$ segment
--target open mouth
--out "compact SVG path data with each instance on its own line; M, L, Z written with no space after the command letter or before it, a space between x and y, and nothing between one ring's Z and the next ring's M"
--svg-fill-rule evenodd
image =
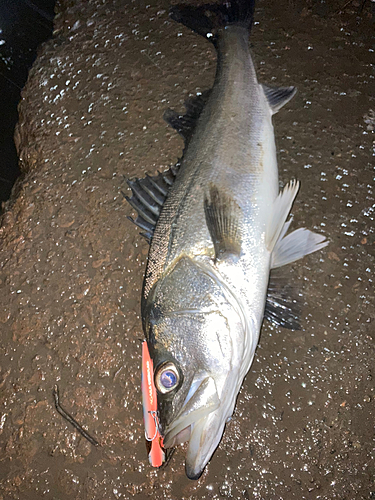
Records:
M188 441L188 447L186 452L185 465L186 475L191 479L198 480L220 442L228 418L233 412L237 392L233 390L233 385L237 384L237 376L226 377L226 388L220 392L222 399L219 398L216 382L213 377L207 376L196 377L192 384L184 404L179 414L166 429L164 439L164 446L169 448Z
M190 389L184 404L178 416L169 426L166 430L164 440L164 446L167 448L172 447L190 440L192 436L197 434L196 427L201 427L208 415L216 410L220 406L220 401L218 397L214 380L211 376L206 378L199 380L193 382Z

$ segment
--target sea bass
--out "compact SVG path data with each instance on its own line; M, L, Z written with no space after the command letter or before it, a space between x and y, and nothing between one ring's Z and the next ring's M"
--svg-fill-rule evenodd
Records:
M172 7L170 17L209 39L217 50L217 67L214 85L210 91L187 101L185 116L168 110L165 118L185 138L185 150L181 162L164 174L128 182L133 194L129 201L138 212L137 223L151 242L142 296L142 322L154 371L153 375L157 393L158 425L166 448L188 441L185 465L187 477L198 479L219 444L227 421L231 418L242 382L252 363L265 315L288 327L296 327L294 315L280 293L275 299L269 291L271 269L285 265L327 245L324 237L302 228L286 235L291 221L287 219L300 184L293 179L280 193L272 117L295 93L294 87L271 88L258 82L249 49L248 36L253 21L254 3L250 0L230 0L221 5L205 5L198 8L184 5Z

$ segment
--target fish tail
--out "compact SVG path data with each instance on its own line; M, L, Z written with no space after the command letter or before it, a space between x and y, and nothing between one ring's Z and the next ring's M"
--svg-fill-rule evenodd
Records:
M181 4L172 7L170 11L170 17L174 20L184 25L209 40L215 45L220 34L225 27L231 25L242 26L250 30L253 23L253 19L255 0L229 0L222 3L214 4L205 4L197 7Z

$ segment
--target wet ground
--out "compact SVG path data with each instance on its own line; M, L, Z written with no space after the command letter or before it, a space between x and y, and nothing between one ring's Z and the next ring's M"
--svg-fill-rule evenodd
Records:
M20 100L22 90L27 80L29 70L37 54L37 47L52 35L55 0L24 0L10 1L2 0L0 4L0 112L1 119L0 124L0 203L7 200L10 196L13 184L20 173L18 166L18 158L13 138L15 126L18 120L17 106Z
M293 210L295 226L311 227L329 237L330 246L285 270L303 291L302 330L294 333L265 323L256 357L239 396L236 410L219 447L201 479L195 483L184 476L184 449L179 447L168 467L159 471L149 468L145 449L140 397L140 296L148 246L125 216L132 213L120 194L126 189L125 178L166 168L180 156L183 142L161 119L165 107L181 109L184 97L211 86L215 69L215 54L209 43L168 19L168 2L85 1L61 1L54 39L45 45L31 71L19 110L20 118L16 138L23 174L2 217L0 261L0 329L1 333L0 390L0 500L137 498L198 499L375 499L374 464L374 214L374 130L375 126L373 20L372 2L362 2L318 3L258 1L251 43L260 81L298 87L298 95L274 118L282 183L296 177L303 183ZM84 425L102 446L94 447L55 411L52 392L55 383L60 387L61 404Z

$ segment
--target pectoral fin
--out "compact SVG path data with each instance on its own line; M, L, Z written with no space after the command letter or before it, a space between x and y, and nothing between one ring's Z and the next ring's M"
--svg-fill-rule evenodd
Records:
M242 213L241 209L237 203L229 196L224 192L219 190L215 185L211 184L204 200L204 208L207 227L208 227L215 250L215 260L221 260L239 258L241 251L241 235Z

